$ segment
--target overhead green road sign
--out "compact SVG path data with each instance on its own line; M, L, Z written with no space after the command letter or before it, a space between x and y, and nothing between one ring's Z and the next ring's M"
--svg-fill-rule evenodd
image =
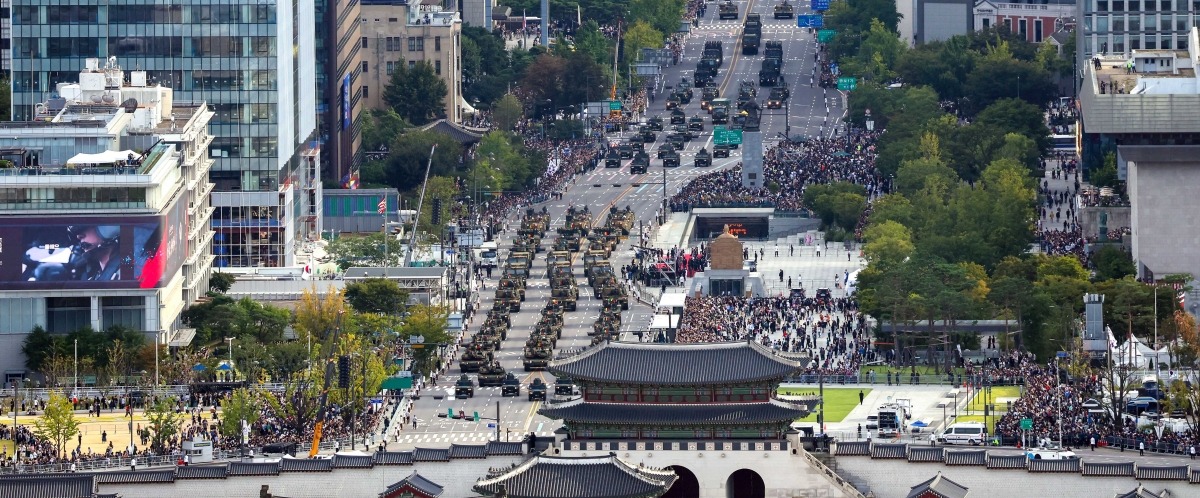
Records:
M837 34L836 30L828 29L823 29L818 31L817 38L819 43L828 43Z
M838 90L847 91L854 91L857 87L857 77L839 77L837 81L837 86Z
M609 103L609 107L610 111L617 111L621 110L621 102L619 101L610 101Z
M1032 419L1026 418L1020 419L1020 430L1031 430L1033 426Z
M714 135L713 140L715 145L741 145L743 138L742 129L733 130L727 129L727 127L722 125L714 126Z

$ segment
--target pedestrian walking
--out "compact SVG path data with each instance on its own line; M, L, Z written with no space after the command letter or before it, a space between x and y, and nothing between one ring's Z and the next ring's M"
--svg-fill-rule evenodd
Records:
M1191 460L1195 460L1196 459L1197 449L1195 444L1192 444L1189 448L1189 456Z
M858 394L860 402L860 405L862 405L864 401L865 396L864 391L860 389L860 391Z
M1096 447L1096 439L1093 435L1090 439L1090 445L1091 451L1095 451Z
M1144 441L1139 441L1138 447L1139 449L1139 456L1144 456L1145 446L1145 445Z

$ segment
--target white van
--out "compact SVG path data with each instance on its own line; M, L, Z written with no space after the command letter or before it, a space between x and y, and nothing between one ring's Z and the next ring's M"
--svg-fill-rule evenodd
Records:
M943 432L935 436L938 441L947 444L964 444L977 445L982 444L986 437L986 426L982 423L960 423L951 425Z

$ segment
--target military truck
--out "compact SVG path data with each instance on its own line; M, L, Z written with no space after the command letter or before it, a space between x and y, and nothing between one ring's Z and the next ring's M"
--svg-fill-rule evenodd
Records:
M511 312L516 313L521 311L521 302L519 298L506 295L502 296L498 294L495 300L495 302L508 309Z
M640 174L646 174L649 164L650 159L648 154L644 152L641 152L633 158L630 168L630 173L635 175Z
M608 218L606 221L606 225L620 229L620 234L624 236L628 236L636 221L633 210L628 205L623 209L619 209L615 206L610 207Z
M537 341L534 346L527 346L524 351L524 356L523 363L525 371L545 370L553 354L553 347L550 343L543 341Z
M708 151L704 148L701 148L697 153L694 159L694 167L710 167L712 164L712 158Z
M611 315L604 315L602 314L593 325L593 330L587 334L590 336L594 336L607 334L611 336L615 336L619 330L620 326L619 314L615 320Z
M781 61L783 60L783 50L782 41L766 41L764 45L765 52L763 57L766 59L777 59Z
M648 120L647 124L647 128L651 131L663 131L664 119L660 116L654 116Z
M475 384L469 376L463 373L459 378L455 385L455 399L463 399L472 398L474 394Z
M571 396L575 394L575 385L572 378L567 377L558 377L555 379L554 394L557 396Z
M715 158L719 157L728 158L730 155L731 146L727 144L715 144L712 154L712 157Z
M663 168L670 168L679 167L680 165L681 158L678 152L672 150L663 156Z
M709 85L702 88L701 109L705 111L709 110L711 106L711 101L719 97L719 91L715 85Z
M642 127L639 131L637 137L644 143L653 143L657 140L657 136L654 131L647 126ZM658 131L662 131L661 122L659 125Z
M566 311L577 311L577 305L578 291L576 287L567 287L555 288L551 290L551 295L552 297L561 301Z
M521 251L515 250L509 252L506 262L506 266L511 267L515 264L523 264L527 266L530 262L532 258L532 254L527 251Z
M729 120L729 114L732 107L732 102L727 98L719 98L713 100L709 110L711 115L713 124L726 124Z
M680 99L678 95L672 92L668 97L665 103L665 110L674 110L680 108Z
M610 148L604 158L605 164L605 168L617 168L621 167L621 161L622 159L619 152L614 148Z
M759 84L762 86L773 86L777 84L781 76L782 66L782 59L768 58L763 61L761 69L759 71Z
M719 19L724 20L731 19L735 20L739 17L737 5L728 0L724 3L720 4L719 9Z
M778 86L771 89L766 103L766 107L772 109L778 109L782 108L783 104L790 96L790 92L786 85Z
M682 109L676 109L671 112L670 118L670 124L686 124L686 115Z
M784 0L784 2L774 6L774 19L793 19L795 16L795 7L789 3L788 0Z
M712 40L707 42L706 40L702 54L702 60L709 60L715 62L715 67L719 67L723 65L723 43L718 40ZM695 85L700 85L700 83L694 81Z
M535 378L529 387L527 392L529 401L545 401L547 396L547 384L539 378Z
M741 39L742 47L742 55L754 55L758 54L761 34L759 33L743 32Z
M757 95L757 88L752 81L741 81L739 84L738 99L740 108L744 103L749 102L755 99Z
M532 208L527 208L525 214L521 222L521 228L535 230L539 231L539 236L544 235L544 232L549 228L550 217L546 207L544 205L541 211L537 212Z
M505 377L505 370L494 358L492 361L481 366L478 375L477 374L479 387L500 387Z
M629 306L628 297L623 287L616 285L612 285L610 286L603 286L596 288L596 296L606 300L613 299L619 304L622 310L628 310Z
M487 361L487 353L482 344L473 342L468 344L460 360L460 370L463 372L477 372L482 365Z
M511 372L506 374L502 382L501 391L502 397L519 397L521 385L519 380Z

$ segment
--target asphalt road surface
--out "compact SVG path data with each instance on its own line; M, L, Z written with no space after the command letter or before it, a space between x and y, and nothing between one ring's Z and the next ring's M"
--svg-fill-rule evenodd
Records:
M476 388L474 398L454 399L453 384L460 374L456 362L436 386L427 386L412 412L417 425L404 427L397 440L399 447L443 447L450 443L479 444L495 438L498 424L500 440L519 440L530 432L549 437L562 423L537 415L541 402L528 402L526 387L537 376L553 388L554 380L547 372L523 372L523 346L549 297L545 252L538 253L533 260L521 311L511 315L512 327L496 356L502 366L522 380L521 397L502 397L498 387ZM681 63L665 69L665 85L675 85L695 68L706 40L724 41L725 62L716 76L724 96L736 102L739 81L750 80L755 83L764 55L743 55L737 43L747 6L763 16L763 41L782 40L785 60L784 72L791 91L789 110L792 135L827 135L842 113L839 93L808 86L814 63L815 35L795 26L795 20L774 20L772 15L774 2L739 1L739 20L718 21L716 4L687 39ZM630 175L628 159L618 168L600 167L577 177L562 199L543 203L552 218L542 245L549 250L569 206L588 206L598 227L603 224L609 206L632 207L639 222L650 225L663 205L663 200L698 175L739 164L741 150L734 150L730 158L713 159L713 167L697 168L692 164L695 154L702 146L712 151L712 122L701 108L698 88L691 103L683 107L688 118L698 113L706 118L704 134L687 143L681 154L681 167L664 169L655 154L668 133L658 133L659 142L645 147L652 159L647 175ZM573 265L580 292L577 311L566 312L559 352L586 347L591 342L588 333L600 312L600 300L594 298L584 276L582 260L577 258ZM767 146L779 140L786 129L783 110L764 110L760 127ZM485 312L491 308L499 271L494 271L481 295L480 310L468 333L477 332ZM622 243L609 259L615 270L632 261L634 236ZM630 310L624 313L623 323L648 323L653 310L632 300ZM660 116L669 122L665 92L657 95L643 119ZM500 236L500 262L504 261L522 210L509 223L510 230ZM469 417L478 412L482 420L458 420L444 416L450 410L463 412ZM622 140L627 134L612 133L607 140ZM764 101L770 89L759 90L758 100Z

